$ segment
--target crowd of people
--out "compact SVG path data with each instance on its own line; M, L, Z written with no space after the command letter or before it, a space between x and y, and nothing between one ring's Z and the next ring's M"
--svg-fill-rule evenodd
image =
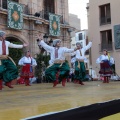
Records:
M92 42L89 42L88 46L82 47L79 41L76 44L76 48L74 49L70 49L66 47L61 47L61 41L62 40L58 39L53 40L53 46L50 46L44 42L43 36L41 33L39 36L38 34L38 39L37 41L39 46L42 46L50 55L49 66L46 68L45 73L46 79L52 82L53 82L53 87L57 86L57 84L61 83L63 87L64 85L65 87L66 81L69 81L70 77L74 83L77 83L81 85L84 85L83 81L86 79L86 71L85 64L87 61L86 57L85 56L85 52L92 47ZM4 84L10 88L13 88L12 84L11 86L11 81L17 78L18 78L18 70L12 58L9 57L9 47L12 48L22 48L28 46L28 44L18 45L11 43L10 42L6 40L6 34L4 31L0 31L0 77L0 90L2 90L3 86L3 82L6 83ZM30 84L29 79L33 77L34 77L33 68L33 67L37 65L36 60L30 55L30 51L27 51L24 57L23 57L19 60L18 65L21 65L22 67L20 75L21 82L23 79L23 84L24 82L26 86L30 86ZM114 64L114 59L110 56L108 54L107 50L104 50L102 55L96 60L96 63L100 64L100 69L99 74L103 76L104 76L104 83L108 83L109 82L109 78L113 72L111 68L111 65ZM72 65L71 71L68 63L65 59L65 53L70 53L71 57L72 55L73 57L71 60Z

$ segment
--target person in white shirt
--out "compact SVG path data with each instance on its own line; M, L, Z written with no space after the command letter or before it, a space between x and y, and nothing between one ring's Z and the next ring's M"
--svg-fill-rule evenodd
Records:
M69 49L65 47L61 47L61 41L62 40L58 39L53 40L53 44L55 47L50 46L46 44L43 40L43 36L41 35L39 35L38 38L39 40L38 45L41 45L44 49L50 53L50 59L49 64L51 65L50 67L46 69L45 73L47 80L53 81L53 87L55 87L58 83L58 82L62 81L62 86L65 86L66 80L66 79L69 74L70 69L68 64L69 63L65 62L65 55L63 54L68 53L70 53L75 51L77 49ZM57 76L58 76L58 70L59 72L59 76L57 81L56 75Z
M78 50L71 54L71 56L75 55L76 60L75 61L75 74L74 79L75 81L73 82L77 83L77 82L82 85L84 85L82 81L84 81L86 76L86 71L84 63L87 62L87 58L85 56L85 52L92 46L92 42L88 42L90 43L86 46L84 47L83 48L80 42L77 42L76 45L78 49Z
M26 86L30 86L30 85L29 82L30 84L29 78L33 78L34 77L33 70L33 66L36 66L37 65L36 61L32 56L31 58L30 51L27 51L25 56L20 59L18 63L18 65L22 65L22 68L20 77L24 79L25 83Z
M103 76L104 78L103 84L104 83L109 83L109 77L113 74L113 70L111 66L114 64L114 60L110 55L109 57L108 52L105 48L103 51L103 55L101 55L98 59L97 57L96 63L99 64L100 64L100 71L99 72L100 76Z
M0 31L0 90L2 90L2 81L4 81L6 86L10 87L8 88L13 88L13 86L11 86L11 81L17 78L18 76L18 70L12 59L12 58L9 57L9 48L8 50L9 46L11 48L22 48L27 46L28 45L24 43L23 45L18 45L11 43L10 42L6 40L6 33L4 31Z

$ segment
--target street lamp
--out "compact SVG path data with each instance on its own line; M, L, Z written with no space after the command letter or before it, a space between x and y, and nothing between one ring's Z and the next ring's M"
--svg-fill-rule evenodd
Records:
M46 33L43 37L45 42L46 44L47 42L48 37Z
M50 46L53 46L53 40L51 38L49 42Z

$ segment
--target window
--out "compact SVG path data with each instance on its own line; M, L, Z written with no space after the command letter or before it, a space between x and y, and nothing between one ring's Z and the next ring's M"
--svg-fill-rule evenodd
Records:
M49 15L47 14L51 13L55 13L55 9L54 0L44 0L44 18L48 20L49 19Z
M100 9L100 25L109 24L111 23L111 17L110 4L107 4L99 7Z
M2 0L2 7L3 9L7 9L7 0ZM14 2L19 2L19 0L10 0Z
M51 13L55 13L55 11L54 0L44 0L44 10Z
M83 38L82 33L79 33L79 40L83 40Z
M107 30L105 31L101 31L101 51L103 51L103 49L106 49L110 51L113 50L112 43L112 31L111 30Z

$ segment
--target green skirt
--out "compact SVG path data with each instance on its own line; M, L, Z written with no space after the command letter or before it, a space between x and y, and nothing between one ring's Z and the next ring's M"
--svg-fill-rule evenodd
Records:
M75 75L74 79L77 80L84 81L86 78L86 71L85 67L84 62L80 62L76 61L75 64Z
M50 67L46 69L45 74L47 80L49 81L53 81L53 83L56 79L56 75L58 72L59 70L59 77L58 78L59 82L63 80L61 79L67 78L69 74L70 69L68 63L64 62L61 67L61 64L54 64Z
M17 78L18 76L18 70L16 66L15 67L14 63L9 59L5 60L1 60L2 65L0 65L0 79L3 79L4 82L9 82Z

